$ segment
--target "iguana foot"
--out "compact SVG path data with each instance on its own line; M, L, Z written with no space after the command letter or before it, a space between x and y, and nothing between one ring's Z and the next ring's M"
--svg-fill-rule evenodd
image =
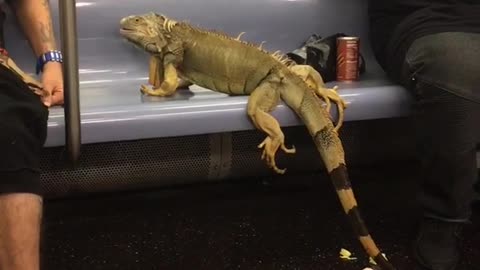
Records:
M247 112L256 128L264 132L267 136L262 143L258 144L258 148L263 148L261 159L266 161L267 165L277 173L284 174L287 169L280 169L276 166L275 157L277 150L281 149L288 154L292 154L296 153L295 147L287 148L284 143L284 139L285 137L278 122L270 113L277 105L280 100L280 92L275 86L275 84L278 80L274 74L264 80L250 95L248 99Z
M163 76L157 75L152 78L153 75L150 75L149 82L154 82L153 89L150 89L147 85L143 84L140 89L142 93L149 95L156 96L169 96L173 94L177 90L179 82L179 78L177 75L176 69L172 63L165 65L164 71L164 75L163 75L164 80L160 81L159 78ZM159 60L151 59L151 65L155 66ZM150 69L155 69L155 67L154 67ZM157 85L160 84L160 86Z
M163 90L162 87L156 88L150 88L148 85L142 84L140 90L143 94L153 96L158 96L163 97L172 95L175 91L173 91Z
M280 138L276 138L272 139L271 137L267 136L265 140L257 146L259 147L257 148L263 148L261 159L266 161L268 166L274 170L276 172L280 174L284 174L286 171L286 169L280 169L276 166L275 157L276 153L280 147L284 152L288 154L292 154L296 153L296 149L293 145L292 148L287 148L284 143L284 140Z
M320 87L315 89L315 93L326 102L326 109L329 113L331 106L331 101L332 101L337 104L338 112L338 120L337 124L334 128L334 129L337 133L343 123L344 117L344 111L346 107L347 107L345 102L340 96L337 91L338 87L334 86L333 88L324 88Z
M295 65L291 67L290 66L290 70L297 75L306 82L309 87L313 89L318 96L323 99L326 104L326 110L330 113L331 103L332 100L337 106L339 115L338 124L334 127L337 132L342 125L344 117L344 111L346 108L346 104L344 100L339 96L337 91L338 87L336 86L332 88L326 88L323 79L318 71L309 65Z

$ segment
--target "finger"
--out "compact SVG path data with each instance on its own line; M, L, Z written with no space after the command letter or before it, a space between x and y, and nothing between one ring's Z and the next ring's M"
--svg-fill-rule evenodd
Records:
M51 105L51 95L45 94L45 91L44 94L42 97L42 101L45 106L50 107Z
M52 94L51 104L54 105L63 105L64 101L64 96L63 91L57 91Z
M44 86L43 93L41 99L45 106L50 107L52 102L52 94L51 96L52 89L50 87L46 86Z

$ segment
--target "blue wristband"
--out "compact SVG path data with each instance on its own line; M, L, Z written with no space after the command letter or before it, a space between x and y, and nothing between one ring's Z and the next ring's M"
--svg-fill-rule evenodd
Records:
M43 66L48 62L56 62L63 63L63 56L60 50L52 50L43 54L38 58L36 68L36 74L38 74L43 70Z

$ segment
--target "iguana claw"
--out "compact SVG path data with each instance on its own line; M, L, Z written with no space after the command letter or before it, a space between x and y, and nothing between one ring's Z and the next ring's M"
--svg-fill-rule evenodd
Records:
M148 95L148 90L151 90L147 88L149 87L148 86L144 84L143 83L140 87L140 92L146 95Z
M284 152L288 154L292 154L296 153L295 145L291 147L293 148L287 148L284 144L283 140L279 139L273 139L270 137L266 137L266 138L263 142L258 145L258 148L263 148L261 159L266 161L268 166L272 169L279 174L284 174L286 171L286 169L279 169L276 165L275 159L275 155L278 149L281 148Z

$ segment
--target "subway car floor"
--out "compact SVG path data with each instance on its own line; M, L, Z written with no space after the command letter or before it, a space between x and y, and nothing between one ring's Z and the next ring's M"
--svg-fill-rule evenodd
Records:
M257 180L240 179L213 184L134 192L93 195L80 198L49 200L45 203L42 250L42 266L44 270L109 269L206 269L210 270L221 269L280 269L361 270L368 266L368 259L353 236L349 225L342 212L337 198L328 179L322 174L288 175ZM410 250L410 240L414 231L417 213L414 201L415 190L418 177L413 164L398 164L392 167L380 166L373 168L351 168L350 173L362 212L374 238L398 269L412 269ZM471 224L465 229L462 261L459 270L480 270L480 207L476 203ZM348 249L357 260L344 260L339 258L340 248Z

